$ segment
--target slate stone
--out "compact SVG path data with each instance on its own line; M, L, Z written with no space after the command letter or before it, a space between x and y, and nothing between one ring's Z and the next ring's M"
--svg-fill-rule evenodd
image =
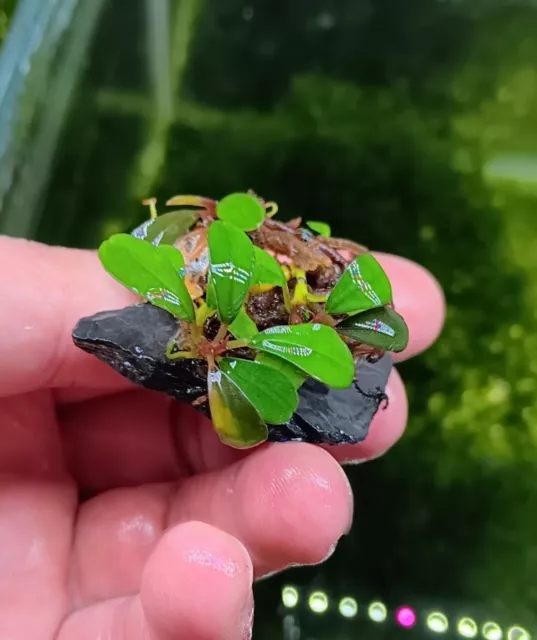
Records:
M178 329L178 323L168 312L150 304L143 303L118 310L100 312L80 320L73 331L73 341L79 348L94 355L133 382L145 388L162 392L180 401L192 402L207 392L207 367L205 361L185 359L169 360L165 355L166 346ZM269 425L269 441L300 441L330 444L357 443L366 438L371 421L381 405L387 404L386 385L392 366L392 359L387 353L376 363L359 361L353 386L343 390L333 389L309 378L299 390L299 405L292 419L285 425ZM206 402L195 407L210 417L210 412Z

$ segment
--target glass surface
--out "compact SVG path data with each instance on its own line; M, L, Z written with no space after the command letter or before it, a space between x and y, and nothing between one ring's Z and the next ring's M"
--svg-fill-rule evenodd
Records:
M283 216L328 221L335 235L347 236L378 250L397 253L422 263L436 275L447 292L448 318L443 336L430 351L399 367L409 388L410 416L406 436L384 458L347 470L355 492L355 524L329 560L319 567L295 569L257 584L255 638L271 640L430 637L447 630L446 637L525 638L520 626L537 638L537 251L537 6L528 0L151 0L21 1L0 61L0 79L9 74L9 87L0 87L0 231L60 244L94 248L109 233L132 228L148 215L140 200L155 195L160 202L177 193L198 193L217 198L229 192L251 188L279 205Z

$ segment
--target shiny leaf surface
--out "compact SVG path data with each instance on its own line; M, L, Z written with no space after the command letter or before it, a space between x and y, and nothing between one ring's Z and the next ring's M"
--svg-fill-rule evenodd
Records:
M378 261L371 254L367 253L359 256L349 265L338 281L328 298L326 305L326 311L332 315L346 314L353 315L366 310L383 306L392 301L392 290L390 281Z
M251 285L264 284L274 285L282 287L286 286L286 279L283 271L280 265L276 259L264 250L254 245L254 272Z
M183 209L183 210L172 211L147 220L131 232L132 236L158 246L161 245L173 245L177 240L181 236L189 230L199 218L199 213L195 211Z
M177 317L193 323L195 318L194 305L184 283L184 260L180 252L171 246L158 247L127 234L115 234L100 245L98 253L101 262L108 273L126 287L155 305L164 309Z
M260 226L265 218L266 212L260 201L256 198L246 193L234 193L225 197L217 203L216 210L216 214L219 219L226 221L244 231L250 231L254 230Z
M299 389L307 378L307 374L305 373L290 362L266 352L260 351L256 356L255 360L267 366L270 366L278 370L286 376L288 380L292 383L295 389Z
M332 328L321 324L310 324L278 326L267 329L250 339L249 343L252 347L283 359L296 366L313 378L335 388L346 388L351 384L354 376L354 363L352 355L344 342Z
M272 367L250 360L227 358L223 358L219 363L222 374L228 377L244 394L255 408L263 420L272 424L282 424L290 419L298 405L298 396L295 388L292 383L283 373Z
M409 335L408 328L403 318L395 311L387 306L376 309L372 309L346 319L336 327L336 331L361 343L390 352L401 352L407 347Z
M235 318L244 302L251 284L253 274L254 262L253 244L245 233L228 222L217 221L211 224L208 234L208 241L210 260L210 284L214 289L210 296L215 299L209 301L215 304L218 315L222 322L229 325Z
M246 312L244 308L241 308L239 312L229 327L229 330L236 339L249 339L258 333L258 329L255 323Z
M268 436L268 428L254 407L244 394L228 376L217 370L208 374L208 396L212 422L221 441L227 445L240 449L250 448L264 442Z

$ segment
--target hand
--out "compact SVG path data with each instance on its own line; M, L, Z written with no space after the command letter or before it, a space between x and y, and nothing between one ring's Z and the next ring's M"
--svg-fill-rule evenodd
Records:
M379 412L364 444L326 449L302 443L266 444L245 454L222 446L209 423L190 407L133 386L95 358L73 347L70 333L79 318L101 310L122 308L133 301L131 295L105 273L93 252L50 247L22 240L0 239L0 637L15 640L147 640L239 640L250 637L253 612L252 581L293 564L315 564L327 558L353 521L351 490L339 463L369 460L386 452L402 435L408 414L403 382L394 370L388 385L389 409ZM428 347L440 333L444 315L444 300L438 285L421 267L398 257L379 255L393 284L396 307L410 326L410 344L403 357L408 358Z

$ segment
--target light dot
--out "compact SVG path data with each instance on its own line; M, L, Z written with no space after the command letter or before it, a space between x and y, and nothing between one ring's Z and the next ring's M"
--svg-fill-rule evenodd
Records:
M290 608L295 607L298 603L299 599L299 595L298 591L295 587L289 586L285 586L282 590L282 601L285 607Z
M340 600L339 605L339 611L341 615L347 618L351 618L357 615L358 609L358 605L355 599L350 597L345 597Z
M482 631L483 637L487 640L501 640L502 636L502 631L500 627L497 623L493 622L486 622L483 626Z
M462 636L466 638L475 638L478 632L478 627L476 622L472 619L468 617L462 617L458 622L457 627L458 633Z
M372 602L368 608L368 614L371 620L375 622L382 622L386 620L387 615L387 611L386 607L383 603L379 602Z
M308 604L311 610L315 613L324 613L328 608L328 598L325 593L320 591L315 592L311 593L308 600Z
M398 609L396 613L396 619L399 624L404 627L407 628L413 627L416 623L416 614L412 608L404 606Z
M507 636L508 640L531 640L530 634L523 628L519 626L514 626L509 628L507 632Z
M448 619L443 613L439 612L431 612L427 617L426 623L428 628L432 631L436 633L444 633L448 630L449 626Z

